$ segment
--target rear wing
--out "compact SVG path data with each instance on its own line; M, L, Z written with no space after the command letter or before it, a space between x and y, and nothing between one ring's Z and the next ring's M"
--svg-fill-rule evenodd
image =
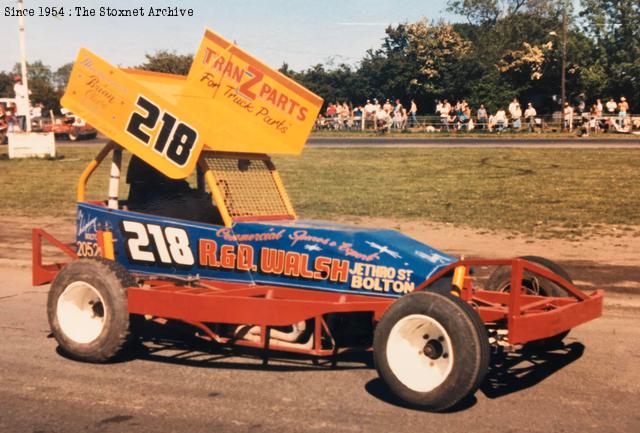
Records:
M212 31L207 29L187 77L119 69L86 49L81 49L74 65L66 91L62 99L62 105L77 114L105 135L171 178L186 178L193 170L204 147L221 152L300 154L322 104L322 99L277 71L272 69Z

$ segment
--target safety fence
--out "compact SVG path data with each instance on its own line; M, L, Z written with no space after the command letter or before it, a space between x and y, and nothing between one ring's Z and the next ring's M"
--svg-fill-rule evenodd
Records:
M452 116L447 118L436 115L426 115L399 119L395 119L391 116L387 118L377 118L373 116L331 117L319 116L314 127L314 131L349 131L353 132L362 131L397 132L407 131L416 132L513 132L526 131L540 133L559 132L563 131L587 133L612 132L625 133L640 132L640 114L627 114L623 116L618 114L606 114L598 117L585 113L581 114L575 113L563 120L560 112L552 114L536 116L532 118L513 119L508 117L502 119L493 115L483 119L475 117L469 119Z

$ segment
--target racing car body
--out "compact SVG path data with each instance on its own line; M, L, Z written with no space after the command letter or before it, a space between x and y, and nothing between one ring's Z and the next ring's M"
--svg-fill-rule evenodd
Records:
M292 352L335 359L347 350L373 351L377 372L395 395L412 405L431 410L447 409L477 389L489 367L491 344L512 347L532 341L560 341L570 329L601 314L603 292L584 293L573 285L569 276L553 262L536 257L498 260L461 260L394 231L298 219L276 167L267 153L300 153L323 100L269 68L211 31L206 32L188 78L117 69L86 50L81 51L62 102L112 139L81 174L77 189L76 243L67 246L40 229L33 229L33 284L52 283L47 306L52 332L64 352L77 359L98 363L117 357L128 345L140 320L177 320L194 326L201 335L218 344L263 348L266 363L271 351ZM86 183L109 153L112 159L107 199L88 200ZM73 259L70 263L42 264L42 239L52 242ZM471 271L474 266L498 267L486 287L479 286ZM126 197L122 190L123 149L132 152L125 179L129 187Z
M42 132L53 132L56 138L62 138L74 141L81 139L92 139L97 137L97 130L90 125L85 123L83 120L75 116L67 116L69 117L55 119L53 122L43 119L41 127Z
M98 226L103 237L105 230L112 230L114 259L124 265L129 271L141 274L173 276L183 278L195 277L253 284L268 284L337 292L396 297L412 292L417 286L439 270L456 261L454 258L392 230L368 229L325 222L296 220L240 221L228 227L110 209L99 205L83 203L78 205L78 223L76 243L79 255L88 257L103 255L98 240Z

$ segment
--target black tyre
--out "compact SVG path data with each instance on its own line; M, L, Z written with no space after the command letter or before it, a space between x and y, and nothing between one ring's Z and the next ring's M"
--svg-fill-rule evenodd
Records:
M412 406L433 411L440 411L450 408L475 391L482 382L488 369L490 352L486 331L477 313L463 301L455 297L434 292L417 292L402 297L392 305L383 316L375 330L373 347L375 365L379 375L395 395Z
M525 270L523 273L522 286L526 294L542 296L567 297L568 293L561 287L554 282L542 277L533 274ZM489 290L503 292L509 292L511 283L511 269L508 267L498 267L490 276L486 284L486 289ZM573 282L566 270L556 263L543 257L533 256L521 256L522 259L535 263L553 272L567 281L573 284ZM570 329L548 338L527 343L529 348L539 348L543 349L560 345L563 339L569 334Z
M130 319L127 300L127 287L136 284L124 267L115 262L101 259L80 259L72 262L60 271L52 283L49 293L47 307L49 323L53 334L61 349L72 358L89 362L104 362L115 358L130 341Z

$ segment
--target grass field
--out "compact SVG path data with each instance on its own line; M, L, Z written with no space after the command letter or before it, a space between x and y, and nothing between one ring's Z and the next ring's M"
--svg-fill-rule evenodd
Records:
M308 148L301 157L279 157L275 159L299 215L303 217L329 219L345 216L375 216L451 223L485 229L502 229L544 237L572 238L633 231L640 235L640 152L634 149L555 149L355 148ZM76 147L59 146L58 151L65 158L57 160L9 160L0 153L0 181L2 185L2 215L46 216L73 216L76 182L82 170L98 151L98 146ZM105 198L108 164L103 164L90 183L89 193L96 198Z

